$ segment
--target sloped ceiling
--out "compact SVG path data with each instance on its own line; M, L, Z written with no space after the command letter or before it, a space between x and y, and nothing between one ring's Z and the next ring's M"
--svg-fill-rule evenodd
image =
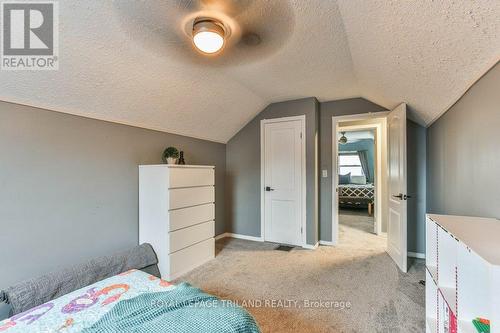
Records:
M296 98L314 96L323 101L362 96L389 109L401 102L407 102L415 118L423 124L429 124L446 110L483 74L499 60L500 52L500 1L421 1L351 0L333 1L315 0L286 2L283 24L289 25L279 48L247 61L180 61L174 44L164 48L148 37L149 14L174 8L176 1L151 0L137 2L142 6L134 25L123 14L115 1L90 0L84 1L59 1L60 15L59 71L0 71L0 100L12 102L221 142L226 142L269 103ZM265 8L272 5L271 1L255 0ZM136 23L144 21L144 28Z
M393 108L402 101L407 102L417 121L424 124L429 124L435 120L463 95L468 88L500 59L500 1L441 0L433 1L342 0L338 1L348 39L354 70L360 94L371 101L388 108Z

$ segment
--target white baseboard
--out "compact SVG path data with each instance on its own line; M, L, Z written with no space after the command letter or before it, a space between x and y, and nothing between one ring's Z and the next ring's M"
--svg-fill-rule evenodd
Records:
M229 237L229 233L223 233L221 234L220 234L216 236L215 235L215 240L218 240L224 238Z
M215 237L215 240L217 240L228 237L232 238L248 240L252 241L263 242L263 239L260 237L251 236L239 234L229 233L224 233Z
M215 236L215 240L217 240L228 237L232 238L241 239L259 242L263 242L263 239L260 237L251 236L239 234L229 233L225 233ZM320 246L318 245L330 246L334 246L333 242L329 241L320 241L315 244L316 245L305 244L302 248L315 250ZM425 259L425 254L423 253L412 252L408 252L408 256L413 258L424 259Z
M229 233L222 233L224 234L217 235L214 240L217 240L228 237L232 238L241 239L259 242L263 242L264 240L260 237L251 236L239 234ZM320 243L321 242L318 242L314 245L306 244L302 247L306 249L311 249L313 250L318 248ZM331 245L329 244L323 244L326 245ZM328 243L332 243L330 242L325 242Z
M319 246L319 242L318 242L314 245L306 244L303 246L302 247L306 249L310 249L314 250L318 248Z
M421 259L425 259L425 257L426 257L424 253L410 252L408 252L408 257L416 258Z
M263 242L263 241L262 237L251 236L239 234L230 233L226 233L229 235L227 237L235 238L240 239L248 240L252 241Z

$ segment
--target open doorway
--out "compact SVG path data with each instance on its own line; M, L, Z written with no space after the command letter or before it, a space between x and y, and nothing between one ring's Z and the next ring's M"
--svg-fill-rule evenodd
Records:
M369 128L357 129L351 126L350 128L339 127L337 135L338 139L338 167L339 182L337 195L338 199L339 225L347 232L352 229L362 233L380 234L380 231L375 222L375 205L376 195L375 186L376 176L375 172L376 156L376 128Z
M365 237L380 236L380 243L386 242L385 234L387 229L385 216L387 177L385 172L387 168L387 152L386 121L385 114L381 114L376 117L364 115L333 117L333 163L332 178L334 191L333 195L332 210L333 236L334 243L349 242L362 244Z
M407 125L406 104L402 103L391 111L383 113L332 117L332 124L332 245L339 245L339 235L341 230L339 220L339 188L341 169L339 165L341 149L339 147L339 141L346 141L345 133L370 129L374 128L375 153L373 189L374 189L373 202L374 217L373 221L374 235L379 242L386 231L385 244L386 251L403 272L407 272L407 200L412 197L407 194L407 146L406 129ZM361 237L350 242L358 246L364 246L365 240ZM359 167L354 164L346 164L347 167ZM364 200L370 205L370 197ZM342 160L349 162L348 157ZM361 157L359 163L363 167ZM351 157L350 162L356 160Z

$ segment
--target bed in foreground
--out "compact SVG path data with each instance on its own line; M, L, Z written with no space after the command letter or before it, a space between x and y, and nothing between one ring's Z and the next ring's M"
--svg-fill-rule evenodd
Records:
M185 283L175 285L139 270L132 269L75 291L11 317L0 322L0 332L16 333L21 332L236 332L249 333L260 332L252 316L242 308L228 301L221 300Z
M97 258L31 279L20 282L0 292L0 301L10 307L10 318L0 320L0 333L37 332L51 333L60 332L121 332L167 332L178 333L207 332L256 333L260 332L252 316L244 309L227 300L222 300L186 283L175 285L160 278L157 257L151 244L142 244L126 251Z

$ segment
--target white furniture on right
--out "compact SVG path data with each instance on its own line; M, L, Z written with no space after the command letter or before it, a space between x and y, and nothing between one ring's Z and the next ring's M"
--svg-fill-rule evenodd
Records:
M456 316L457 333L478 333L472 322L477 317L489 319L491 324L491 333L500 333L500 221L495 219L443 215L428 214L426 220L426 333L446 333L451 332L451 323L445 324L445 309L449 308L452 316Z
M213 166L186 165L140 165L139 170L139 243L151 243L159 259L158 266L163 279L170 281L214 258L215 254L214 236L215 216L215 170Z

